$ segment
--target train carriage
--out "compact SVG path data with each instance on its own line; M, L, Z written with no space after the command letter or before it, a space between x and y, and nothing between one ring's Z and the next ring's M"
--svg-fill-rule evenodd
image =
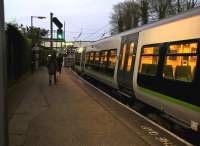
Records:
M199 62L200 58L199 54L200 29L200 20L199 9L196 10L173 18L168 20L169 21L159 26L150 28L140 32L138 41L139 41L138 49L135 67L134 77L133 82L134 90L136 97L145 102L166 113L178 122L184 126L188 126L197 131L199 127L200 119L200 95L198 90L200 89L199 70L200 66Z
M199 131L200 119L200 96L199 92L200 86L200 9L199 8L150 24L128 31L119 34L93 43L85 48L85 52L83 53L82 70L88 75L117 89L128 96L136 98L157 109L167 117L188 128Z
M86 47L85 56L85 66L84 70L85 74L91 76L96 79L97 79L106 84L116 89L118 89L117 80L117 75L116 77L118 63L118 59L120 47L120 39L121 39L120 35L116 35L115 37L108 38L91 44L91 45Z

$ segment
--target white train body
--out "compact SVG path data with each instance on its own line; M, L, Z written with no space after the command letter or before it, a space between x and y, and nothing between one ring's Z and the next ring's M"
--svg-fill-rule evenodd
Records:
M144 26L92 43L88 46L84 47L84 51L82 51L82 63L83 61L82 71L86 74L104 83L109 85L118 90L130 96L134 96L145 103L159 110L177 122L196 131L199 131L200 119L200 94L198 94L198 89L200 89L200 32L200 9L194 9L194 10L169 18ZM117 50L117 53L114 69L112 66L113 73L108 80L103 74L109 73L109 66L112 62L113 57L111 54L116 54L116 53L108 50ZM192 70L192 75L187 81L178 78L185 73L178 70L185 70L189 68ZM92 59L90 52L98 52L99 58L94 55L93 61L98 60L97 63L88 64L86 55ZM181 49L183 49L186 48L186 53L176 53ZM107 60L100 55L106 55L105 50L107 50ZM171 73L173 77L169 78L165 75ZM148 59L150 58L153 63L148 64ZM177 65L174 63L179 62L180 58L182 63ZM92 67L95 71L89 71ZM103 65L107 62L107 66ZM151 72L152 74L147 74Z

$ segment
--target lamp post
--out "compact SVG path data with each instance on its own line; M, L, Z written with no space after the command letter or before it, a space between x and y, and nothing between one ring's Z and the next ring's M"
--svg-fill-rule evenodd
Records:
M38 44L34 44L33 48L32 49L32 58L33 56L32 61L32 72L35 70L33 69L37 70L39 66L39 49ZM42 19L46 19L46 17L42 16L31 16L31 32L33 32L33 18Z
M8 132L7 119L6 104L5 100L6 80L6 60L5 55L6 57L5 46L5 30L4 13L4 1L2 0L0 0L0 35L0 146L7 146L8 144Z
M50 47L52 51L53 47L53 41L52 43L53 35L53 21L52 23L53 19L53 13L51 11L50 16L50 38L51 36Z
M33 18L42 19L46 19L46 17L42 16L31 16L31 27L33 27Z

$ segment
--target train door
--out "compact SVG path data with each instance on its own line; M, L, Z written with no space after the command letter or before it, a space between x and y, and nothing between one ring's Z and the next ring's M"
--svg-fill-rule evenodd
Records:
M132 95L133 85L133 75L135 60L136 51L138 38L138 33L134 34L133 34L126 36L122 37L122 40L120 54L119 58L118 73L117 75L118 83L121 89L125 89L124 90L123 92L127 92L125 93Z

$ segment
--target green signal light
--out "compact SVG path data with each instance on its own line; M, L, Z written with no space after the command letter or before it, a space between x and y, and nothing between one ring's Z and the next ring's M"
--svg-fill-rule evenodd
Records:
M57 39L64 39L64 37L62 29L58 29L57 32Z
M63 38L61 34L58 34L58 39L62 39Z

